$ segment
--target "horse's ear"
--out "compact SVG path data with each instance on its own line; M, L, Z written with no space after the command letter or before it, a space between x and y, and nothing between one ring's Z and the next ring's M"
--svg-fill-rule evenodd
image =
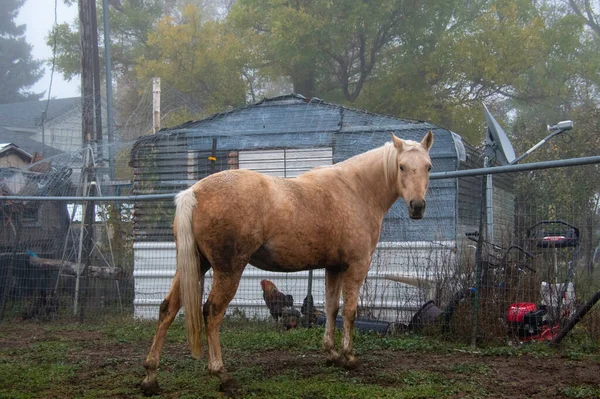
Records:
M403 149L403 140L399 138L392 132L391 131L392 138L394 145L400 153Z
M429 150L433 144L433 142L434 140L432 131L430 130L423 139L422 138L421 144L428 152Z

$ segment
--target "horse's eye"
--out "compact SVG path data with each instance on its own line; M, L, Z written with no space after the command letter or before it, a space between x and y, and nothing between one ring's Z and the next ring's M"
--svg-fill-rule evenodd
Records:
M403 171L404 171L404 166L402 165L400 165L400 170Z
M428 168L428 171L431 171L432 167L430 165Z

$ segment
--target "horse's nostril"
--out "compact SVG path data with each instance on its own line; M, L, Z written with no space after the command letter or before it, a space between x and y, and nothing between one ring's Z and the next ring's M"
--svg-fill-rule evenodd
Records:
M410 206L410 208L414 208L414 202L412 199L409 204Z

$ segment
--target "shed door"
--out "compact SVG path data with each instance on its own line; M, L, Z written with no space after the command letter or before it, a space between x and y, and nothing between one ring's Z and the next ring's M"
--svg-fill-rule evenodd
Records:
M324 147L320 148L298 149L279 149L248 151L239 151L239 168L252 170L272 176L287 177L296 177L314 167L332 165L333 152L331 147Z

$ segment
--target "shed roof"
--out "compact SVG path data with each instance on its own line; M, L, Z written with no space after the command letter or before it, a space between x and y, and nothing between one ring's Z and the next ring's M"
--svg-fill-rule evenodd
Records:
M8 153L14 153L21 157L24 161L29 162L30 162L33 157L32 155L20 148L16 145L12 143L0 143L0 157L3 156Z
M36 152L43 153L45 157L51 157L57 155L64 153L63 152L53 147L48 146L30 138L31 134L26 132L16 132L0 127L0 142L5 143L10 143L16 145L23 150L31 154Z
M202 120L190 121L175 127L161 130L154 135L139 138L132 151L131 158L133 164L138 150L148 144L185 137L189 150L203 151L210 150L212 145L212 138L219 137L216 150L253 149L272 147L308 147L329 146L343 149L345 158L381 145L390 139L389 131L394 131L400 138L420 140L429 129L434 131L436 143L431 152L432 158L457 158L460 151L457 146L461 147L460 137L449 131L425 121L395 118L326 102L317 98L306 98L296 93L282 96L271 98L226 112L216 114Z

